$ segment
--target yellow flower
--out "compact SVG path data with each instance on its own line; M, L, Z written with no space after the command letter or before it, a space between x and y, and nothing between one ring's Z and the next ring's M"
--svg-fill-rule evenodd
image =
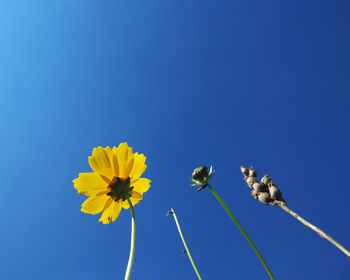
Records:
M78 178L73 180L74 186L77 190L79 194L83 194L90 197L82 204L81 212L95 214L102 212L99 221L107 224L117 219L122 208L128 209L129 205L127 199L128 197L133 205L137 204L143 197L143 193L149 190L151 180L144 178L140 178L146 168L145 162L146 158L143 154L133 153L133 149L126 143L121 143L118 148L102 147L98 147L93 149L92 155L89 159L89 164L94 172L80 173Z

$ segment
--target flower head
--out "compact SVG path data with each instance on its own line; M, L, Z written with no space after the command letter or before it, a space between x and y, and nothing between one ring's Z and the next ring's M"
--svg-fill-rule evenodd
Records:
M146 158L143 154L133 153L133 149L126 143L121 143L118 148L102 147L98 147L93 149L92 155L89 159L89 164L94 172L80 173L78 178L73 180L74 186L77 190L79 194L83 194L90 197L82 204L81 212L95 214L102 212L99 221L107 224L117 219L122 208L129 209L128 198L134 206L143 198L143 193L149 190L151 180L144 178L140 178L146 168L145 162Z

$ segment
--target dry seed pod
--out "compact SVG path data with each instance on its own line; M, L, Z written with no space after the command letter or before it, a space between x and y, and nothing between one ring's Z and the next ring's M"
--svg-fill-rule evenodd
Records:
M249 174L249 171L246 167L242 166L240 168L242 173L246 176L250 175Z
M251 189L254 183L255 181L256 183L256 179L253 177L248 177L246 181L247 184Z
M259 192L255 190L253 190L252 189L251 194L255 199L258 199L258 196Z
M251 167L249 169L249 176L252 177L256 178L257 177L257 173L256 170Z
M254 198L259 200L261 203L273 206L278 206L285 211L304 224L305 228L311 229L320 235L320 237L324 238L344 253L350 260L350 251L348 250L324 232L301 217L293 211L289 209L285 201L282 196L281 192L278 188L276 184L271 181L269 176L265 175L261 180L261 184L255 184L255 180L254 176L257 176L256 172L254 173L255 170L251 167L249 170L249 176L253 176L246 178L247 177L244 173L245 169L241 168L242 172L244 175L244 179L247 183L250 188L254 187L251 193ZM261 190L262 186L268 187L267 192L257 190Z
M252 184L252 188L257 191L260 191L260 185L262 185L258 182L256 181Z
M281 194L281 193L278 188L274 185L270 186L269 189L270 197L273 199L278 199L279 196L280 198Z
M258 199L261 203L265 204L269 204L271 202L270 195L268 193L264 192L258 194Z
M262 183L266 185L268 185L268 184L270 181L270 176L268 175L264 175L262 179L261 180Z

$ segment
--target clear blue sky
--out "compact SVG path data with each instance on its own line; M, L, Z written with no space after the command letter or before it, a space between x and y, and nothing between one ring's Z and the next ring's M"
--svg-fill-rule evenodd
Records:
M1 174L0 279L123 279L129 253L130 235L130 212L123 211L117 221L109 225L98 224L98 217L80 212L80 206L85 197L76 193L72 181L81 172L90 172L88 160L94 146L116 146L125 140L138 152L146 154L148 167L144 175L152 180L151 188L135 208L137 221L136 250L132 279L145 280L164 279L197 279L182 246L173 218L164 215L174 206L193 255L204 279L269 279L249 245L208 190L198 193L188 186L192 170L199 165L213 165L217 171L211 183L256 243L277 279L350 279L350 264L345 255L278 208L263 206L252 198L239 170L240 165L253 165L261 176L268 172L280 187L290 207L350 249L349 202L349 147L350 5L348 1L207 1L177 0L163 1L1 0L0 7L0 124Z

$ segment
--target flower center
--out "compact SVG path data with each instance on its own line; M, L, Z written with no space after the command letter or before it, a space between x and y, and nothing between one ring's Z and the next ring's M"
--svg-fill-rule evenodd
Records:
M130 187L130 180L129 176L126 180L122 180L122 179L118 177L114 177L112 181L109 186L110 190L110 192L106 195L113 197L114 201L119 201L117 200L122 199L124 202L127 198L131 197L131 192L133 189L133 187Z

